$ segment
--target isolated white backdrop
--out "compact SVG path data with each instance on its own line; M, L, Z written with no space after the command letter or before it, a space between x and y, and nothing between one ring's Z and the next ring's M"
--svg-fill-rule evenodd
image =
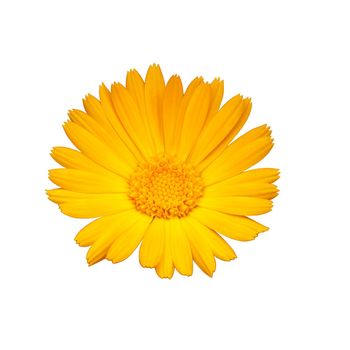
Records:
M214 349L349 349L349 265L349 139L349 30L349 11L346 1L89 1L2 1L0 7L0 62L1 192L0 315L0 349ZM44 189L55 187L47 180L47 169L57 166L48 156L52 145L70 145L61 127L68 109L81 107L81 98L88 92L96 94L101 82L123 81L127 70L134 67L144 76L149 63L160 63L166 77L178 72L188 84L192 76L201 75L210 80L218 75L225 80L225 99L239 92L253 98L253 111L244 131L266 122L272 127L276 146L262 164L281 168L280 195L276 200L273 212L258 219L272 228L252 242L230 242L239 258L231 263L218 262L217 270L212 280L196 269L191 279L177 275L170 281L158 279L153 270L141 269L136 253L128 260L116 266L104 261L88 269L85 260L86 250L77 246L72 238L86 222L65 217L45 196Z

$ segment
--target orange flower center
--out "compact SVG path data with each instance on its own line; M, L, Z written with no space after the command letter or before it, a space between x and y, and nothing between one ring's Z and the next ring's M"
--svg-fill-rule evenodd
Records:
M135 171L129 180L129 196L135 205L136 209L148 215L153 217L169 219L175 217L181 218L187 216L190 211L197 206L198 201L203 192L203 181L192 165L176 162L173 158L167 157L157 157L146 163L138 165Z

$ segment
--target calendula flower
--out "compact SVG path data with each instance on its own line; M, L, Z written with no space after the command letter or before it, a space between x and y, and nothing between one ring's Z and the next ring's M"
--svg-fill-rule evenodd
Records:
M215 258L227 261L236 258L236 254L220 234L239 241L248 241L269 228L247 217L263 214L271 210L272 202L278 191L273 182L278 179L278 170L271 168L248 170L268 154L273 145L270 129L264 124L248 132L231 142L245 124L251 110L251 100L238 95L233 97L220 108L224 89L223 83L219 78L208 84L201 78L195 78L184 92L180 76L174 75L165 83L159 65L150 65L144 81L136 70L127 72L126 85L114 83L110 89L101 84L98 99L88 94L83 101L85 112L77 109L69 111L69 120L64 125L65 132L77 150L63 147L53 147L52 156L63 168L50 170L49 179L60 188L47 191L50 200L58 204L64 214L77 218L97 218L82 229L75 238L79 246L88 247L87 259L89 266L107 258L115 264L128 258L140 244L139 259L143 267L154 268L161 278L172 278L175 269L181 274L190 276L193 270L193 260L207 275L212 276L216 266Z

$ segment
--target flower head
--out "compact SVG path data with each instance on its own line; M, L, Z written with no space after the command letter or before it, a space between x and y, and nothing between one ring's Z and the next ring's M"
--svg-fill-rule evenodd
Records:
M211 83L204 82L203 78L195 78L184 92L180 76L174 75L165 83L159 65L151 65L144 81L135 69L128 72L125 86L115 82L109 90L104 84L100 86L99 99L89 95L83 100L85 111L73 110L69 111L69 120L64 125L65 132L77 150L63 147L55 147L51 155L63 168L50 170L49 177L59 188L48 191L49 199L58 204L64 214L78 218L97 218L81 230L76 237L77 244L88 247L87 260L90 266L106 258L114 263L127 259L141 243L139 254L140 262L143 267L155 268L160 277L172 278L175 269L183 275L192 275L193 261L211 277L216 267L215 257L227 261L236 258L235 253L220 234L236 240L245 241L251 240L268 228L248 217L263 214L272 209L272 199L279 193L273 182L279 178L278 169L268 168L248 170L267 155L273 145L270 129L265 125L255 128L232 141L246 122L251 109L251 100L238 95L230 99L221 107L224 87L222 80L216 79Z

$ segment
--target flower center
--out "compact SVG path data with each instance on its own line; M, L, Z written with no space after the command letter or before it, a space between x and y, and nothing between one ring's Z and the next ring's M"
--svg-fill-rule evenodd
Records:
M138 165L135 171L129 180L129 196L135 205L136 209L148 215L153 217L169 219L175 217L185 217L193 208L197 206L198 199L202 196L203 188L203 182L200 176L190 164L176 162L173 158L167 157L157 157L146 163Z

